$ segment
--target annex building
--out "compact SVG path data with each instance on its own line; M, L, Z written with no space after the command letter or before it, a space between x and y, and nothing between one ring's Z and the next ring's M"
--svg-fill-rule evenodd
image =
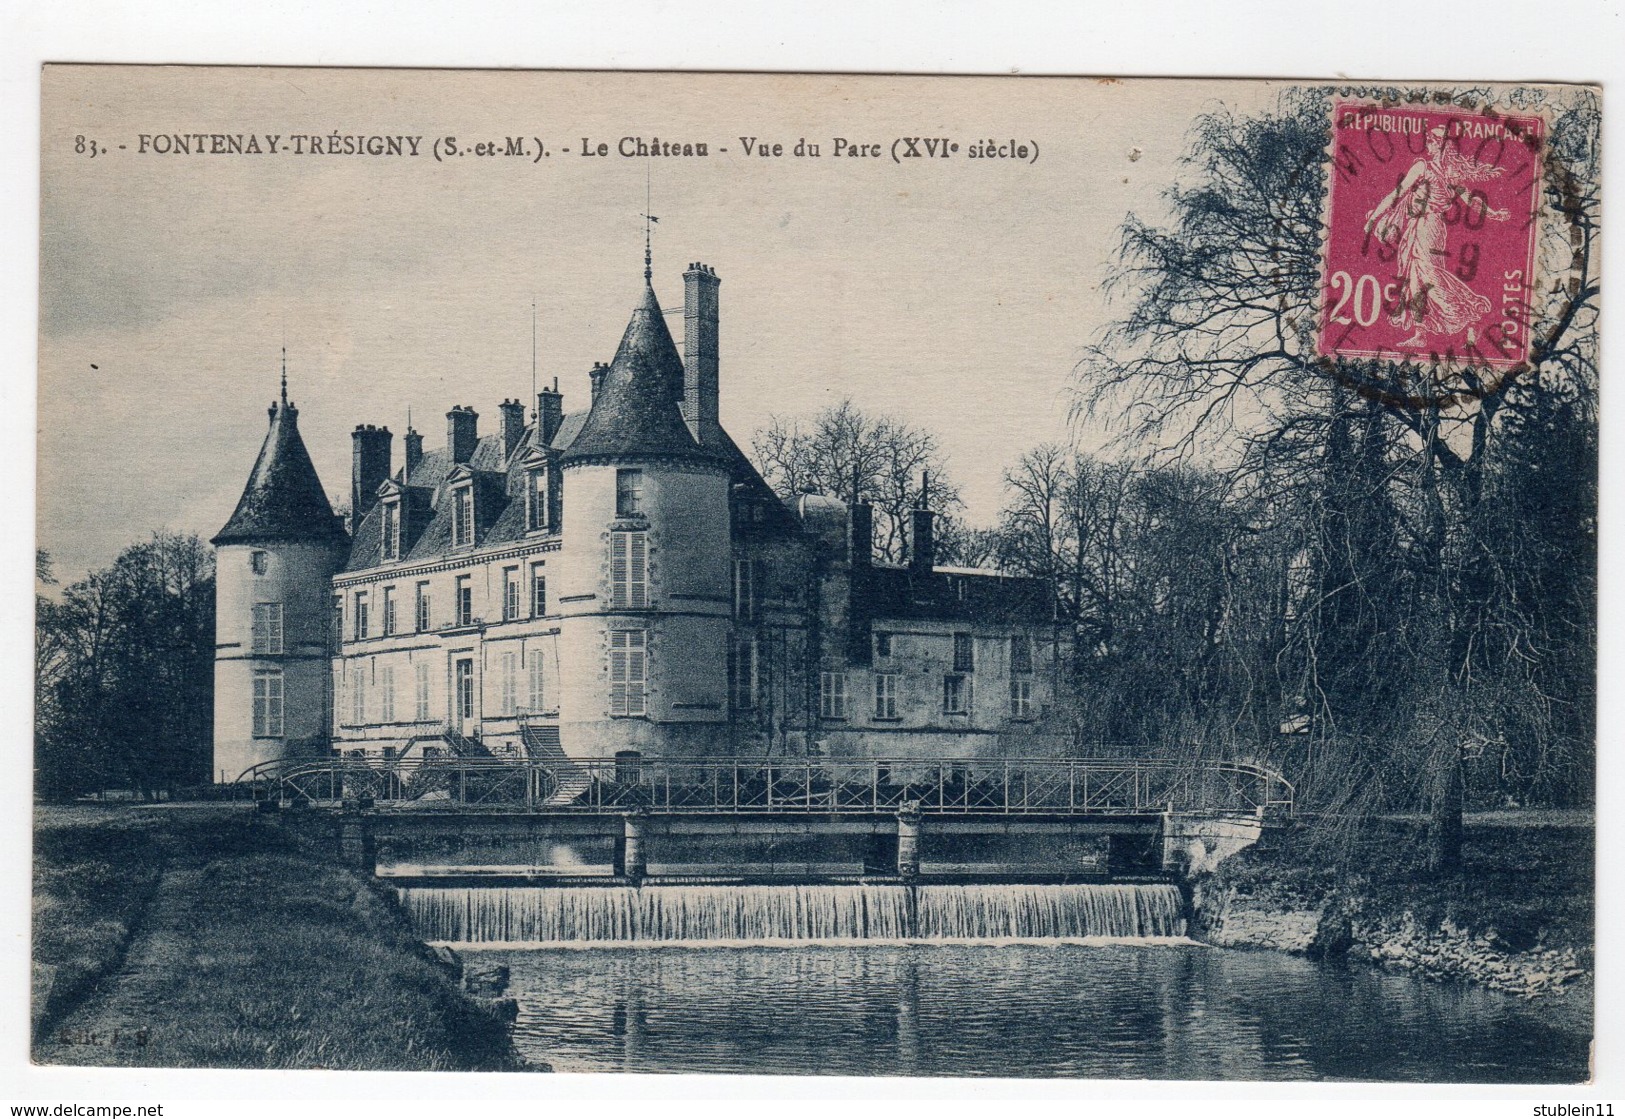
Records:
M782 502L719 423L719 276L697 263L686 270L682 351L670 334L646 267L642 294L612 360L591 369L588 407L568 413L556 380L534 402L502 401L495 430L482 433L472 407L450 408L444 446L426 451L422 434L408 429L397 461L389 429L363 423L353 431L350 523L335 515L302 440L287 392L269 408L269 430L235 513L212 541L218 547L214 779L228 782L256 763L333 751L383 759L458 753L586 758L716 756L1030 757L1060 754L1067 739L1049 720L1058 653L1049 596L1041 581L935 565L932 513L914 510L909 563L890 567L873 558L871 507L812 494Z

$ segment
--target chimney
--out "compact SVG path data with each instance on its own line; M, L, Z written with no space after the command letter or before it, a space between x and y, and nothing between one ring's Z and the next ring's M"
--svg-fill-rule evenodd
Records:
M404 479L408 480L422 458L423 452L423 436L410 426L403 438L405 461Z
M537 397L537 418L536 441L538 445L545 447L550 446L562 425L563 415L563 398L558 388L556 377L551 388L541 390Z
M368 424L356 426L352 434L353 451L352 460L352 492L351 497L352 525L357 524L376 502L378 489L390 474L392 435L388 429Z
M525 408L522 402L517 399L510 400L505 399L499 407L502 417L501 424L503 452L504 460L510 459L522 441L525 428Z
M477 426L478 414L471 407L455 406L447 414L448 427L447 440L447 448L453 463L466 463L471 460L478 441Z
M593 402L597 400L603 378L608 371L608 367L603 362L595 362L593 367L589 374L591 381L591 398Z
M681 408L683 416L696 440L700 440L702 431L713 430L719 419L719 296L720 280L712 269L702 263L693 263L684 274L685 288L684 382L682 388Z
M850 563L855 567L866 567L872 564L873 526L873 507L867 503L853 503L850 512Z
M922 475L922 488L919 503L911 512L912 529L911 538L910 571L916 575L929 575L934 567L934 515L928 507L929 495L929 473Z

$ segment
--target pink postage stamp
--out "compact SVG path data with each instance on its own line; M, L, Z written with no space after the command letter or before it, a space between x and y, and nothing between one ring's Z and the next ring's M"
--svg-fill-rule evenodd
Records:
M1529 359L1532 290L1545 122L1537 115L1507 115L1453 105L1395 104L1341 99L1334 102L1316 350L1323 359L1373 359L1508 371L1523 367Z

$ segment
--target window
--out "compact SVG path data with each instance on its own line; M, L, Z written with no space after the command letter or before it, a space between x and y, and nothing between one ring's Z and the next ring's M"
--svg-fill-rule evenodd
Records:
M504 569L503 574L503 621L511 621L519 618L520 600L519 568L513 567Z
M874 676L874 718L880 720L892 720L898 718L897 705L898 675L893 673L879 673Z
M473 675L473 662L469 659L459 659L455 667L457 717L461 723L472 719L474 706Z
M284 707L283 674L281 669L262 669L254 671L253 684L252 733L254 737L268 737L279 738L284 735Z
M888 632L875 632L874 637L874 656L883 658L892 656L892 643L893 635Z
M618 531L611 534L612 609L643 609L648 607L647 565L647 533L639 531Z
M284 653L283 634L283 603L256 603L252 609L252 650L254 654L278 655Z
M758 662L756 641L751 638L739 638L730 642L728 664L730 704L735 711L750 711L756 708L758 689Z
M457 547L471 545L474 540L474 514L473 491L471 485L464 485L453 492L453 545Z
M534 563L531 570L532 608L532 616L538 618L544 617L547 613L547 586L545 563Z
M1015 635L1011 639L1010 669L1012 673L1032 673L1032 643L1030 637L1023 635Z
M415 624L417 632L425 632L431 628L431 606L430 585L427 581L416 584L415 611Z
M400 553L400 509L398 503L392 501L384 504L382 510L383 521L382 528L382 540L383 559L387 561L398 560Z
M972 635L967 633L955 633L953 639L953 671L957 673L969 673L974 671L974 641Z
M822 672L820 682L820 717L826 719L844 719L848 718L847 697L847 674L843 672Z
M734 617L742 621L751 621L759 618L762 587L764 581L764 566L761 561L740 559L734 561L733 594Z
M620 785L636 785L641 783L641 753L636 750L620 750L614 754L614 781Z
M642 716L646 710L647 664L647 634L642 631L614 631L611 635L611 715Z
M545 710L545 689L544 660L540 651L533 650L529 655L528 674L528 711L535 713Z
M249 561L252 573L256 575L265 575L268 568L268 554L261 550L255 550L250 553Z
M511 716L515 714L517 706L517 688L518 654L514 652L504 652L501 656L500 700L499 713L505 716Z
M415 665L415 720L421 722L427 721L431 718L430 711L431 707L429 663L425 660L419 660Z
M547 470L543 469L530 470L528 475L526 521L528 530L544 530L549 527L548 512Z
M464 575L457 578L455 592L455 624L459 626L467 626L472 624L472 595L471 576Z
M943 713L948 714L964 714L968 713L969 681L964 675L950 674L944 676L943 695Z
M332 595L329 639L332 653L338 653L342 641L343 625L343 600L341 595Z
M384 665L379 671L381 690L381 705L380 720L385 723L391 723L395 721L395 700L394 669L393 665Z
M366 723L366 666L357 664L351 694L351 723L357 725Z
M382 590L383 602L383 632L386 637L397 633L397 616L396 587L387 587Z
M621 517L636 516L643 514L643 472L638 469L618 469L616 479L616 514Z
M1032 680L1025 678L1012 678L1010 682L1010 716L1014 719L1023 720L1032 719Z
M369 609L367 592L356 592L354 597L355 609L354 617L355 623L355 639L361 640L369 637Z

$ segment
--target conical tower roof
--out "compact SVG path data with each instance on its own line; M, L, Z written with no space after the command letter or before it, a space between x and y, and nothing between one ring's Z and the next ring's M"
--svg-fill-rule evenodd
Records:
M271 407L269 429L250 477L233 515L211 542L215 545L250 542L319 542L342 541L347 537L332 509L297 427L297 410L285 398Z
M581 429L563 456L564 463L644 457L677 457L720 464L719 454L695 441L681 415L678 400L684 369L651 285L646 283L643 299L632 315L619 347Z

